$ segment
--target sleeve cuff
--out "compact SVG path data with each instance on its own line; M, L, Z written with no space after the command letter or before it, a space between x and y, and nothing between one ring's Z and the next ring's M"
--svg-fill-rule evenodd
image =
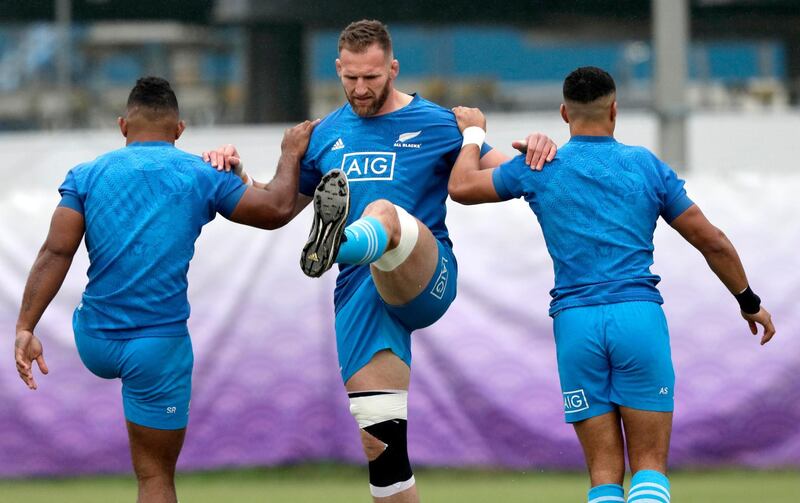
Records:
M481 158L493 149L493 147L485 142L484 142L481 147L480 152L480 156Z
M248 187L243 183L242 183L222 200L218 209L219 213L228 219L235 209Z
M84 215L84 210L83 203L77 195L70 193L65 192L62 196L61 200L58 205L60 207L64 207L72 209Z
M508 188L503 178L500 168L496 168L492 173L492 178L495 190L499 198L504 201L507 200L514 199L514 196Z
M676 198L666 207L662 213L663 217L667 223L670 223L695 203L684 193Z

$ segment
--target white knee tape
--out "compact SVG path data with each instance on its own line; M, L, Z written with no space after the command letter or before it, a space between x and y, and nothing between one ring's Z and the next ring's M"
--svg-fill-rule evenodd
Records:
M419 230L417 220L402 208L394 204L397 213L401 232L398 246L395 248L384 253L373 265L380 270L388 272L394 270L405 261L412 252L418 240Z
M359 393L352 393L350 397L350 411L362 429L385 421L396 419L407 420L407 414L408 392L403 390L380 390L382 391Z

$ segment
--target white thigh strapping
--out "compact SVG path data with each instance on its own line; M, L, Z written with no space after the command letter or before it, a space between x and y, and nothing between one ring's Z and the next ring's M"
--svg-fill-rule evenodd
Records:
M395 269L405 261L412 252L418 240L419 228L416 219L401 207L394 205L397 212L401 232L399 242L397 247L384 253L373 265L380 270L387 272Z
M394 419L407 420L407 412L408 392L403 390L385 390L391 392L384 394L374 395L350 398L350 411L362 429L370 426L376 424Z

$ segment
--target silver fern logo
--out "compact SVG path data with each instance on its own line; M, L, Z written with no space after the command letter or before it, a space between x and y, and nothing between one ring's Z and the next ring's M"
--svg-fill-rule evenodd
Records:
M418 136L422 133L421 129L420 131L404 133L400 135L399 136L397 142L404 143Z
M420 148L422 144L418 143L408 143L409 141L414 139L421 135L422 130L400 134L394 145L395 148Z

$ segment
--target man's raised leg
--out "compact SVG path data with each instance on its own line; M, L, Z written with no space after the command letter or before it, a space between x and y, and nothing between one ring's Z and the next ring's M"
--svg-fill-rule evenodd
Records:
M137 503L177 503L174 479L176 465L184 440L186 429L172 430L162 430L150 428L127 421L127 425L133 466L138 482L138 496Z
M583 450L590 476L591 486L587 499L590 503L598 501L607 502L624 502L624 491L622 485L625 469L624 446L619 411L614 411L587 419L573 424Z
M333 170L323 177L314 196L314 223L301 257L301 267L307 275L316 277L328 270L334 263L357 264L370 264L373 278L379 293L386 303L397 306L410 302L427 286L437 267L438 243L428 228L402 208L384 199L375 200L365 208L360 218L345 228L344 223L347 219L349 208L349 190L344 172Z
M398 306L406 304L418 296L431 280L437 265L438 251L438 243L428 228L418 220L403 209L386 200L376 200L368 205L364 211L361 219L355 222L348 229L362 221L369 220L379 223L387 237L387 245L384 252L371 262L371 273L378 292L387 304ZM339 256L345 250L349 239L342 247Z

